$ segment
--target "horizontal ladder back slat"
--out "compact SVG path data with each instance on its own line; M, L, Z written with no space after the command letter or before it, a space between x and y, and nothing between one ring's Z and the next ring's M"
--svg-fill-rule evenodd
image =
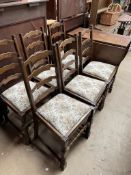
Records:
M3 39L4 40L0 40L0 46L3 46L8 45L14 43L14 41L13 40Z
M75 40L76 39L72 37L72 38L65 39L60 45L60 46L58 47L63 48L69 44L72 44Z
M17 53L13 52L8 52L0 54L0 61L11 58L12 57L16 57L17 55Z
M47 65L39 67L39 68L35 70L28 76L28 80L30 81L33 77L35 77L40 74L40 73L45 71L50 70L51 67L56 67L52 64L47 64Z
M65 34L62 32L57 32L53 34L52 34L51 38L54 39L58 37L60 37Z
M36 31L31 31L25 34L23 37L24 41L26 39L28 39L32 37L38 37L42 35L42 31L38 30L34 30Z
M91 47L92 43L90 39L87 39L82 42L82 46L84 46Z
M18 79L21 77L21 73L16 73L16 74L8 76L7 78L2 80L0 83L0 87L2 87L2 86L7 84L11 81Z
M12 70L16 68L17 66L18 68L18 63L13 63L2 67L1 69L0 67L0 74L2 74L10 70Z
M90 48L85 48L87 49L83 49L82 54L82 56L88 56L89 52L90 52Z
M24 62L25 66L29 65L30 63L34 63L41 59L43 59L47 58L52 55L52 51L44 50L45 51L40 51L36 52L29 57L25 62L25 64Z
M37 40L39 41L33 42L27 46L27 51L34 49L34 48L44 44L44 41L43 41Z
M66 69L76 61L74 60L69 61L68 63L64 64L62 70L64 71Z
M75 53L77 51L75 49L71 49L66 52L64 54L62 58L62 60L66 59L66 57L70 55Z

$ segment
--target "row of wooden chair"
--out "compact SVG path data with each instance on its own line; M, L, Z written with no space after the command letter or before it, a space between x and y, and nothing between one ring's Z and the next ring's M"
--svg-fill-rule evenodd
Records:
M21 131L26 142L30 142L31 138L29 132L29 127L33 125L34 127L33 138L36 138L39 134L39 123L43 123L49 131L51 131L54 137L58 142L59 151L49 145L47 146L53 154L57 157L60 162L60 166L63 171L66 165L66 155L72 145L83 133L87 139L89 137L91 125L95 112L103 108L105 99L108 91L111 91L115 77L117 68L115 66L93 60L92 54L93 50L93 42L92 38L89 40L83 40L81 35L65 39L64 38L55 44L56 41L52 41L50 49L48 49L45 33L44 33L42 27L41 30L30 31L30 32L24 35L20 34L21 41L26 60L22 59L20 50L16 38L0 40L0 51L3 51L0 55L0 63L6 66L0 67L0 75L3 79L0 84L1 96L2 100L18 115L21 121ZM31 110L32 114L32 118L28 119L28 114ZM63 33L57 33L53 38L63 35ZM39 37L42 38L40 41ZM32 40L32 36L34 40Z

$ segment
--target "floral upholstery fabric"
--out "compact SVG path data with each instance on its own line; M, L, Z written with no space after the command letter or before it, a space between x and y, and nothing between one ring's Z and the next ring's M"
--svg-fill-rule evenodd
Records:
M70 61L75 60L75 55L71 54L72 55L69 55L65 58L67 59L65 59L61 62L64 64L66 64ZM68 67L71 69L75 69L75 62ZM84 64L87 58L85 57L83 57L83 62ZM78 65L79 63L79 58L78 60Z
M29 108L30 106L29 100L26 92L25 85L23 81L21 81L3 92L2 95L7 99L21 112L23 112ZM34 100L38 100L40 99L42 94L46 92L49 89L43 86L41 87L37 90L35 90L33 94ZM30 85L32 89L35 85L35 83L30 81Z
M42 116L51 124L64 136L68 136L68 132L79 122L79 120L91 111L91 107L79 101L64 94L59 94L50 100L45 104L38 109L37 112L38 113Z
M112 74L116 67L110 64L99 62L97 61L93 61L91 62L84 68L83 72L88 74L96 76L100 78L105 81L108 81L110 78Z
M68 83L65 87L66 89L71 91L81 96L82 97L83 97L90 101L94 104L95 104L100 94L101 96L104 90L105 90L106 84L105 82L98 80L88 77L80 75L78 75Z
M47 78L51 76L55 76L56 75L55 70L55 69L53 66L50 70L44 71L37 76L38 78L42 80ZM56 87L57 86L57 82L56 79L51 79L53 80L49 82L51 85ZM64 77L66 77L66 75L70 72L67 68L65 71L64 69Z

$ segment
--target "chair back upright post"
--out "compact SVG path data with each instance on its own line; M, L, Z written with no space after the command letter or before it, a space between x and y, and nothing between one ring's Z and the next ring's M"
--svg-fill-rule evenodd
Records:
M59 70L61 86L61 92L65 91L64 90L65 84L63 74L64 70L68 69L70 65L72 65L75 61L75 69L76 74L79 74L78 61L78 38L76 34L75 37L71 37L62 41L60 45L57 42L56 45L55 53L56 57L56 61L58 62L57 65L59 65ZM62 63L63 60L67 60L65 59L70 55L75 55L75 59L70 61L69 61L65 64ZM71 71L66 75L68 76L72 73L70 72L73 71L75 70L69 70ZM62 56L61 52L64 51L64 53Z
M92 59L93 55L93 32L91 27L90 32L90 39L84 39L82 38L82 34L80 31L79 34L78 44L79 46L79 72L82 73L83 69L83 57L85 57L89 59L89 60Z

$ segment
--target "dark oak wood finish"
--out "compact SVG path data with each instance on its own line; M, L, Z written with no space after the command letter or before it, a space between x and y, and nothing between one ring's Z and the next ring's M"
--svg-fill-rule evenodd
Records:
M73 42L75 42L75 50L74 48L72 54L75 54L75 69L72 70L74 70L76 74L74 75L78 75L79 74L78 57L78 37L76 36L72 39L73 38L69 38L65 40L61 43L61 45L56 44L56 50L55 48L57 61L60 66L60 71L61 83L62 83L61 88L62 88L61 91L66 93L72 96L77 99L82 101L86 103L94 106L94 113L97 109L101 110L102 110L102 109L104 105L105 98L107 93L107 89L105 87L105 90L104 90L102 95L98 94L100 95L98 95L99 97L97 101L96 104L94 104L89 100L73 92L65 87L66 84L64 80L63 75L64 68L66 68L70 65L74 63L73 61L70 62L63 66L62 62L61 51L64 50L65 47L70 44L73 44ZM66 49L66 53L64 54L68 53L68 49ZM65 58L66 59L64 55L63 58ZM82 60L81 57L80 59ZM72 46L74 47L73 45Z
M27 76L27 73L26 68L29 63L33 61L34 62L39 59L40 59L41 56L45 58L51 54L52 54L52 51L44 50L46 51L41 52L40 55L36 53L35 54L33 57L31 57L25 62L24 63L22 59L20 59L22 72L24 77L24 80L27 92L32 109L33 114L34 128L34 138L39 135L38 134L39 124L38 126L39 121L46 126L47 130L48 130L53 134L53 138L57 140L59 145L60 147L61 145L61 149L58 154L54 151L52 147L45 142L45 144L47 147L60 162L60 167L63 171L66 165L66 159L67 153L75 141L84 133L86 138L88 138L91 125L92 121L93 115L92 111L88 112L86 115L82 116L80 121L74 126L70 132L68 137L64 137L56 128L41 115L37 112L37 108L36 103L33 98L33 93L36 89L31 90L30 86L29 81L32 77L37 75L41 71L49 70L53 65L53 67L55 66L56 72L56 75L57 76L48 78L48 80L42 80L40 84L40 81L36 86L38 89L42 84L43 86L46 82L47 81L53 78L57 78L58 85L61 85L58 70L59 72L59 66L57 61L55 61L55 64L45 65L47 66L42 65L41 68L38 69L33 72L32 73L30 76ZM43 97L43 101L47 95L47 93L44 93L42 99ZM52 89L51 87L49 91L48 89L48 96L51 92L51 88ZM61 93L61 89L59 86L59 90ZM64 46L64 44L61 45Z

